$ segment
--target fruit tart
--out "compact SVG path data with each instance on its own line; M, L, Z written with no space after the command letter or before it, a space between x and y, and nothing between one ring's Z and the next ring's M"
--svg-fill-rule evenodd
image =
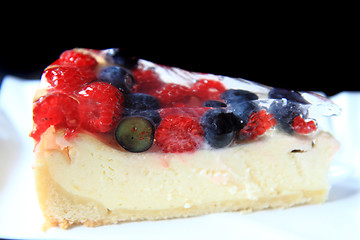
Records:
M314 93L293 91L271 87L242 79L187 71L178 68L161 65L134 57L119 49L95 50L81 48L64 51L58 59L44 70L33 104L33 129L30 135L35 141L35 151L36 160L34 167L37 193L41 208L48 226L57 226L66 229L73 225L98 226L126 221L155 220L194 216L225 211L250 211L271 208L285 208L300 204L321 203L326 200L329 187L327 176L331 160L339 147L338 142L328 133L322 130L317 119L339 114L339 108L327 99Z

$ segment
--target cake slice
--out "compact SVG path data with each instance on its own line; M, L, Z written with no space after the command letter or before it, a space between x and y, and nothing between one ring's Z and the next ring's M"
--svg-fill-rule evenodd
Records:
M34 168L37 192L41 208L48 226L59 226L65 230L72 225L98 226L126 221L155 220L194 216L225 211L249 211L270 208L285 208L301 204L325 202L329 187L327 176L331 160L340 145L329 133L322 131L316 119L338 114L340 109L325 98L313 93L305 93L269 87L242 79L186 71L178 68L163 66L148 61L127 56L119 49L96 50L86 49L67 50L52 64L45 69L33 105L33 130L30 135L35 141L36 162Z

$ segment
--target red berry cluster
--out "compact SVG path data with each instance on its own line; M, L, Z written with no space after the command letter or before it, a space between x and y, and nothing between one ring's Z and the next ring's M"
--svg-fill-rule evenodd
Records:
M262 135L268 130L276 125L277 121L274 117L274 115L272 114L268 114L265 109L262 109L261 111L255 112L250 115L249 120L246 126L241 130L240 131L240 139L248 139L253 140L257 138L258 136Z
M170 153L174 153L191 152L199 149L201 145L204 140L204 135L203 130L198 121L194 120L190 115L168 115L163 118L155 134L156 144L163 152Z
M219 81L207 79L199 79L190 87L178 84L171 83L167 84L162 81L156 72L151 69L143 70L145 69L135 69L133 73L136 83L134 88L135 92L139 92L146 93L152 95L158 99L162 107L196 107L201 106L202 103L207 100L220 100L220 94L226 90L225 86Z
M61 92L66 94L70 94L85 84L93 81L96 79L96 75L93 69L87 67L83 67L79 68L70 66L59 66L53 67L51 66L45 70L43 74L45 76L46 80L49 84L48 91L51 92Z
M122 92L108 83L100 82L95 82L96 78L95 68L98 62L91 56L74 50L69 50L61 54L60 58L51 65L45 70L43 75L49 84L46 95L41 97L34 102L33 113L34 128L30 136L39 141L42 134L51 126L65 128L67 133L73 133L76 129L81 128L93 132L107 132L114 128L120 119L122 106L124 99Z
M107 83L103 82L94 82L86 85L77 92L77 97L79 101L79 108L78 108L81 119L81 127L86 130L94 132L98 132L103 133L107 132L115 128L120 119L123 106L122 105L124 98L122 92L113 86Z
M151 94L158 99L162 106L169 106L172 104L180 102L187 99L190 95L190 90L189 88L182 85L176 84L166 84L166 85L159 89L156 90Z
M158 89L164 86L164 82L160 80L160 78L158 74L151 69L145 70L141 68L138 68L134 70L133 69L132 73L135 79L136 84L135 84L134 88L134 92L139 92L148 94L154 89Z
M308 134L313 132L316 131L317 127L315 121L313 120L311 120L307 122L300 116L298 116L294 118L292 123L292 127L295 132L301 134Z
M220 98L220 94L224 92L226 89L224 85L221 82L213 80L204 79L200 79L196 81L196 82L192 87L192 93L200 98L205 101L208 100L219 100Z
M59 60L60 64L63 65L69 64L72 65L79 67L84 67L95 68L97 65L98 64L96 60L91 56L87 54L84 54L80 52L72 50L68 50L66 51L65 51L60 55Z

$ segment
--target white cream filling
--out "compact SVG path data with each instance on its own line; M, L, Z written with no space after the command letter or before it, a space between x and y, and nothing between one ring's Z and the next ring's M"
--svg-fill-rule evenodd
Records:
M296 137L276 131L255 141L226 148L214 150L199 150L193 153L173 154L167 154L151 152L139 153L131 153L113 148L103 143L92 136L83 134L69 141L65 140L61 132L54 134L51 127L43 136L36 150L38 163L47 165L51 178L64 189L71 194L96 200L110 210L122 208L131 210L162 209L182 207L187 208L205 203L238 199L255 199L272 196L284 195L303 190L315 190L328 189L327 174L330 160L337 147L335 140L328 133L320 132L312 138L308 137ZM316 140L315 146L312 140Z

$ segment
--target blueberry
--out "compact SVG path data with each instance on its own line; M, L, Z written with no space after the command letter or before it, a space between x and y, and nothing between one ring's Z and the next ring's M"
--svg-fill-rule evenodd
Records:
M133 69L137 65L138 59L139 58L135 57L127 50L126 49L112 48L113 49L108 49L107 52L106 56L107 60L113 63L124 67L128 69Z
M239 102L241 103L231 105L228 109L237 117L239 124L240 122L239 128L241 128L248 123L249 118L251 114L251 113L259 111L261 109L256 102L252 101L246 101L242 102Z
M249 91L237 89L231 89L224 91L220 96L220 98L224 100L226 102L229 111L233 112L237 119L237 128L240 129L244 127L247 123L251 113L258 111L260 109L257 103L252 100L257 100L258 96L255 94Z
M237 104L244 102L258 99L258 96L255 94L251 92L245 90L235 89L231 89L224 91L220 96L220 98L224 100L228 105Z
M153 96L147 94L141 93L132 93L134 94L129 94L125 95L124 107L125 107L123 111L123 117L133 116L137 116L144 117L150 120L154 123L156 127L160 124L161 120L160 114L158 113L157 109L161 108L160 107L159 101Z
M138 117L131 117L123 118L120 122L115 132L115 136L118 143L126 150L132 152L143 152L147 150L152 146L154 139L155 127L152 122L145 118L136 116Z
M235 135L236 125L236 118L233 114L228 112L224 109L216 108L218 109L210 109L201 117L200 122L205 134L205 138L207 142L211 147L216 148L222 148L228 146L233 140Z
M207 107L220 108L228 106L223 102L221 101L212 100L208 100L206 101L202 104L202 106Z
M273 88L268 92L268 97L272 99L279 99L272 102L269 108L269 112L272 113L277 121L279 128L288 133L292 133L293 131L292 127L291 127L293 119L298 116L303 116L301 117L306 118L308 114L308 110L307 107L310 103L303 98L301 94L293 90L289 90L278 88Z
M141 93L135 93L131 94L127 94L125 97L125 100L124 104L125 108L127 108L139 110L151 110L158 109L160 108L160 104L158 100L153 96L147 94Z
M124 92L125 93L130 93L134 85L134 78L130 71L124 69L124 68L117 66L107 66L105 67L104 67L99 71L98 76L99 81L107 82L108 83L118 88Z
M269 109L269 113L275 114L274 115L274 117L277 121L277 125L284 131L288 133L292 133L293 131L292 127L291 127L293 119L298 116L302 116L303 118L307 118L308 112L307 107L297 102L290 101L284 100L276 100L270 105Z
M124 117L142 117L147 119L153 122L156 128L157 127L158 127L161 121L161 117L158 111L156 110L140 110L128 108L124 108L122 115Z
M292 90L288 90L279 88L273 88L269 91L268 96L269 98L274 99L280 99L285 98L289 101L290 101L303 104L311 104L303 98L301 94L296 91Z

